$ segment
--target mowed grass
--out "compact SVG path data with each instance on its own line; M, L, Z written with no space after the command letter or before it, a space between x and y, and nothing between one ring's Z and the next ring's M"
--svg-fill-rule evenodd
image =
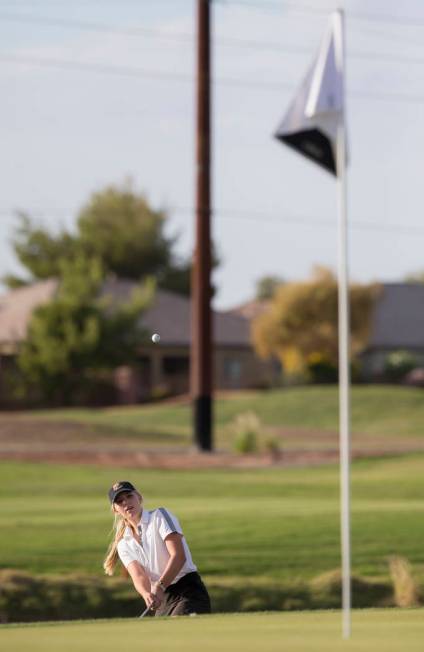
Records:
M338 390L336 386L309 386L258 392L241 392L217 398L214 403L214 415L218 445L224 445L228 438L228 426L238 414L252 410L259 416L264 425L275 428L295 428L313 430L338 431ZM138 436L143 441L160 443L162 436L168 443L183 444L189 442L192 429L192 418L191 405L187 402L168 402L138 406L97 409L71 409L25 412L26 418L54 421L71 421L96 427L115 436L121 434ZM352 386L351 400L352 432L386 437L424 437L424 393L421 389L392 386Z
M99 574L112 523L106 492L115 479L129 479L142 489L147 508L166 506L179 517L196 562L205 577L233 578L282 580L307 579L340 566L339 529L339 479L337 466L296 469L180 471L111 469L96 467L3 462L0 466L1 482L0 543L1 566L43 573L85 572ZM387 557L394 554L407 556L419 578L424 577L424 455L363 461L352 464L352 560L354 573L372 576L388 577Z
M208 651L233 652L240 650L244 652L280 652L285 649L294 652L341 652L347 650L354 652L421 652L424 638L424 610L366 610L353 612L351 640L343 641L341 637L341 620L339 612L311 612L255 614L216 615L191 618L100 621L0 627L0 647L8 652L57 652L90 652L95 649L110 652L118 650L140 649L161 652L165 650L182 650L186 652Z

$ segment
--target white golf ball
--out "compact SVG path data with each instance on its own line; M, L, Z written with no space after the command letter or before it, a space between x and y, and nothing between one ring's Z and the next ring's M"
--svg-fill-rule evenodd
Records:
M154 333L151 338L153 343L158 343L160 340L160 335L158 333Z

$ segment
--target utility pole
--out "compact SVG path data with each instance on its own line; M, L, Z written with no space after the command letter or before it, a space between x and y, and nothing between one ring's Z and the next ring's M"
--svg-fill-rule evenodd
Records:
M193 408L194 441L199 450L212 451L212 380L213 348L211 309L211 278L210 197L210 102L211 98L210 53L210 0L197 0L197 114L196 137L196 236L192 282L192 330L191 353L191 389Z

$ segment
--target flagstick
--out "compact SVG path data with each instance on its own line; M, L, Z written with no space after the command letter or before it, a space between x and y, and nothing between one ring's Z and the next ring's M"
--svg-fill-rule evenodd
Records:
M278 138L325 168L332 173L336 172L338 183L339 223L338 234L338 275L339 381L340 484L341 553L342 561L342 610L343 638L350 638L351 631L350 507L350 472L349 393L350 385L349 362L349 343L350 339L347 249L346 170L346 158L344 109L345 105L344 86L345 59L344 52L344 12L340 9L333 13L329 30L324 37L319 52L286 116L276 132ZM316 130L329 146L334 147L334 129L337 125L336 147L336 171L323 145L316 142Z
M340 444L340 477L341 499L341 541L342 563L342 620L343 638L349 638L351 633L351 571L350 548L350 403L349 396L350 382L349 359L349 315L347 221L346 190L345 157L345 132L344 123L338 125L337 142L337 157L339 216L339 241L338 256L339 260L338 299L339 345L339 422Z

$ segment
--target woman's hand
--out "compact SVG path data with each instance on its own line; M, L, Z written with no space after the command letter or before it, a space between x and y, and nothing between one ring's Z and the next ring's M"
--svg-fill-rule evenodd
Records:
M163 595L161 596L157 595L154 590L147 592L145 592L142 596L146 604L146 607L149 607L152 611L158 608L160 605L162 601Z
M163 601L164 597L164 591L160 584L156 582L152 585L152 594L155 595L156 599L158 599L160 605Z
M147 607L153 611L159 607L162 601L163 596L158 596L155 592L148 576L144 569L138 561L133 561L128 565L127 569L133 581L134 586L145 602Z

